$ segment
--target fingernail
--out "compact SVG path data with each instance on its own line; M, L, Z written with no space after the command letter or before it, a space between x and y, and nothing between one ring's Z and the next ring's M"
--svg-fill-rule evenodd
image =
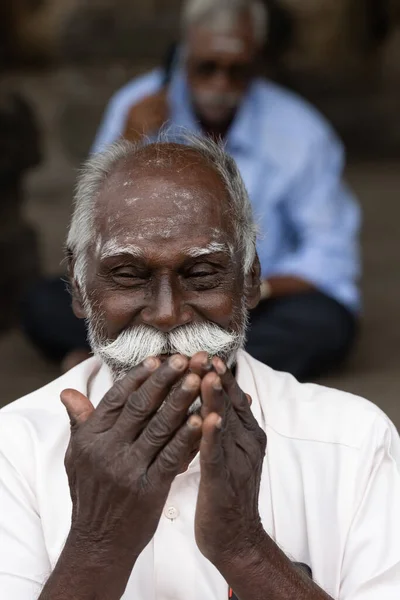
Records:
M215 360L214 361L214 367L216 371L219 375L223 375L226 373L227 369L226 365L225 365L221 359L217 359Z
M199 416L195 415L194 415L190 417L187 422L188 426L193 429L197 429L201 427L202 425L202 420Z
M222 384L220 379L218 377L213 384L213 389L217 391L221 391L222 389Z
M157 368L158 364L158 360L152 357L150 357L144 360L143 364L147 370L153 370Z
M208 370L208 371L212 369L212 365L209 358L205 358L201 365L204 370Z
M171 357L169 361L170 366L178 370L182 369L185 365L186 363L185 359L182 356L176 355L172 357Z
M221 430L222 428L222 419L220 416L218 420L216 423L216 428Z
M187 376L184 380L182 385L182 389L186 391L192 391L198 388L199 388L199 380L198 376L197 376L193 374Z

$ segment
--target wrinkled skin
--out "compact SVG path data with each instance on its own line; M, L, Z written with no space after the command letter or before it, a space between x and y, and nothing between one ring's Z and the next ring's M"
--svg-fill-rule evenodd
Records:
M114 339L127 327L144 324L165 332L188 323L212 322L224 328L234 330L240 326L236 317L241 308L243 289L249 309L257 303L259 295L259 267L257 258L251 272L243 278L240 254L212 250L215 245L235 247L225 190L218 175L194 151L170 156L166 162L149 147L143 149L132 165L124 164L113 174L100 194L98 225L103 249L113 247L113 255L104 257L101 249L88 267L87 290L93 304L101 315L104 332L109 339ZM83 444L85 462L83 466L75 458L66 463L73 472L74 527L82 531L92 515L100 514L110 506L116 505L117 522L127 521L124 530L136 530L139 538L125 543L133 543L132 556L136 557L153 535L173 479L199 448L203 420L206 432L211 432L213 418L222 417L224 445L232 434L246 451L243 456L237 446L227 445L233 461L239 468L237 485L231 480L232 488L226 498L231 504L233 489L247 489L242 480L248 461L260 460L260 467L246 499L248 507L256 505L263 452L261 444L259 454L254 455L259 440L264 436L254 419L245 396L228 371L220 381L230 387L223 393L212 388L220 380L206 354L201 353L189 361L184 357L185 366L179 373L172 375L162 390L156 380L170 365L164 362L144 384L140 366L122 382L117 384L72 440ZM77 512L79 486L91 486L87 479L89 465L108 465L108 472L99 471L99 477L107 480L95 502L104 494L103 509L90 503L82 515ZM168 469L163 454L154 464L155 450L146 448L147 443L162 451L176 431L185 436L186 446L182 440ZM185 421L188 408L199 394L204 402L199 427L190 434ZM199 543L207 556L216 540L209 539L201 501L199 507ZM193 393L184 395L179 385L168 397L171 386L180 381L187 371L195 379ZM94 521L102 524L102 533L96 531L96 537L114 537L113 526L103 516ZM76 283L74 305L78 315L86 316L84 303ZM210 529L227 514L226 506L216 506L209 516L215 520ZM240 528L247 527L250 521L257 521L257 511L253 512L237 522ZM134 445L127 450L124 439L119 436L121 426L127 430ZM149 422L155 429L144 428L151 416L167 398L166 407ZM210 252L192 258L193 248L211 248ZM120 507L116 495L125 476ZM234 534L231 540L219 539L227 548L235 543ZM142 495L124 495L127 489L138 489ZM130 254L128 250L133 246L141 251L140 256ZM102 432L93 445L93 432ZM144 529L143 534L137 531L138 519ZM124 183L134 180L134 191ZM227 370L220 359L215 366ZM110 422L121 412L118 423ZM92 497L90 493L82 492L82 498ZM166 432L162 435L157 427L162 426ZM120 531L114 539L124 539ZM204 454L210 445L205 442ZM149 515L148 525L143 515ZM135 470L129 469L132 460ZM112 220L117 213L119 220Z
M201 435L201 420L195 416L187 424L187 410L199 392L200 378L192 373L177 387L162 411L157 411L170 393L171 387L179 381L187 368L188 362L184 357L176 357L177 365L166 362L158 368L160 362L154 359L149 369L143 364L132 371L108 392L96 411L86 397L76 398L76 393L66 390L62 397L71 417L72 428L70 445L66 457L66 469L68 474L73 505L72 529L81 539L101 545L118 555L130 556L132 565L154 534L173 479L184 467ZM86 406L84 413L78 414L71 402L80 403Z
M251 552L252 548L263 535L258 508L258 500L263 461L266 449L266 436L259 426L250 409L251 400L239 387L232 373L220 359L213 358L213 371L205 375L201 383L203 431L200 449L201 475L195 522L195 532L197 545L203 554L215 565L221 569L225 568L239 556ZM191 362L192 369L201 356L197 355Z
M190 359L182 356L149 358L115 383L96 409L79 391L65 390L61 397L71 419L71 442L65 459L73 506L71 531L59 560L39 600L86 600L93 597L120 600L138 557L154 535L173 480L200 450L201 477L195 521L195 536L200 550L236 589L243 600L254 599L260 590L271 591L270 598L281 598L276 593L282 581L290 583L288 598L321 600L326 597L314 592L294 573L289 562L261 527L257 501L267 438L251 414L250 401L222 360L199 353ZM250 273L242 274L243 257L236 245L225 188L218 175L195 150L178 151L168 144L161 151L148 145L135 158L118 165L99 193L96 217L98 236L88 254L85 297L77 281L72 284L74 310L78 316L97 319L106 337L113 341L128 327L143 324L165 332L189 323L213 322L223 328L240 331L238 316L244 304L251 310L259 301L259 263L256 257ZM201 414L188 417L188 409L200 394L202 402ZM282 575L271 579L271 572ZM244 577L251 569L252 578Z
M66 458L73 508L70 536L58 565L41 598L56 598L63 574L70 577L71 567L78 579L83 553L85 565L103 565L107 582L96 573L93 584L107 589L109 600L123 591L138 557L154 535L172 482L176 475L184 471L199 449L202 459L202 481L196 520L196 535L200 549L208 557L239 552L237 543L245 529L260 526L256 508L265 437L252 417L247 399L228 372L217 376L216 368L227 370L220 360L214 366L204 352L190 359L178 356L179 367L157 357L135 368L113 386L95 410L87 397L74 390L66 390L61 396L71 418L71 441ZM235 241L225 189L217 173L195 152L161 154L148 147L141 150L133 164L120 164L99 194L97 221L99 240L94 240L87 271L87 295L107 338L114 339L129 326L144 324L166 332L187 323L210 321L224 328L234 330L240 326L237 316L245 303L249 309L257 304L259 296L259 263L256 257L252 270L244 277L241 267L242 257L235 247ZM216 440L224 438L223 451L231 458L218 485L212 467L211 444L214 434ZM78 283L73 281L73 305L77 316L91 318ZM236 534L230 526L228 537L215 538L216 524L239 516ZM187 416L188 409L200 394L203 401L202 415ZM237 501L248 503L249 510L240 514L240 507L232 504L234 489L244 493ZM259 459L255 477L245 482L246 466ZM239 446L225 445L231 433L236 437ZM226 492L224 502L215 503L215 497L221 494L221 486ZM219 439L216 424L220 417L223 433ZM213 388L218 382L227 387L224 393ZM205 253L193 256L193 249L210 249ZM247 427L250 422L254 428L255 440ZM104 256L105 247L114 251ZM230 473L235 462L238 469Z
M161 364L155 358L134 369L108 392L95 411L88 399L71 390L63 392L62 399L70 415L72 427L71 440L65 461L73 503L72 532L87 544L100 545L103 556L110 557L112 553L133 564L154 535L173 479L186 468L191 458L200 449L202 474L195 523L196 539L201 552L215 564L222 564L246 550L246 544L262 532L258 514L258 495L266 438L252 415L246 395L239 389L233 376L220 359L214 359L212 365L205 353L199 353L191 361L179 355ZM199 393L203 401L201 416L187 417L187 410ZM166 398L168 402L158 411Z

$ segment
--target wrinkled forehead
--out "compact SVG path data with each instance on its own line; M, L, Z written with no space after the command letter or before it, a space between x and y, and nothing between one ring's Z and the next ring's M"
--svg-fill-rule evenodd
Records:
M212 243L234 245L234 232L230 215L227 191L219 175L210 167L194 163L193 165L183 163L180 167L175 165L169 168L152 164L144 168L120 168L108 179L99 196L97 220L97 230L103 244L109 241L146 246L157 244L164 247L167 242L183 248L192 245L206 245Z

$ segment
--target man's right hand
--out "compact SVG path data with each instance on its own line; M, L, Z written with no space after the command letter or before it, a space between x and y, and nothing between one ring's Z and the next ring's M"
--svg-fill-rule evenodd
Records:
M65 462L70 486L73 508L71 531L67 544L83 549L82 555L90 557L89 562L99 561L113 578L112 565L118 565L118 571L126 584L137 558L154 535L173 480L184 468L201 439L202 422L199 416L186 417L188 410L200 392L201 378L195 373L186 374L190 362L185 357L177 355L162 364L155 358L148 359L112 387L96 410L85 396L74 390L65 390L61 397L71 419L71 439Z
M128 114L123 134L123 138L134 142L140 141L142 137L156 134L168 119L168 112L167 89L164 88L155 94L144 98L130 109Z

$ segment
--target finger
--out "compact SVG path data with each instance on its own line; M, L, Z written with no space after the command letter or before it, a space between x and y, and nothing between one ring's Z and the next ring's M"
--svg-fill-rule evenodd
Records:
M189 365L189 370L197 375L202 378L213 369L211 361L207 352L199 352L191 358Z
M95 409L90 400L79 391L71 389L67 389L62 391L60 396L61 400L67 411L70 421L72 430L75 429L83 424L92 416L95 411Z
M200 445L200 461L202 477L216 477L221 478L225 471L224 454L222 439L222 427L223 421L220 415L216 413L212 413L203 421L202 433L202 437Z
M245 394L246 397L249 405L251 408L252 404L252 399L250 395L249 394Z
M135 444L135 448L142 458L145 464L150 464L156 456L164 447L180 427L184 424L188 417L188 411L200 393L201 380L199 376L194 374L189 374L176 389L172 391L171 396L163 407L158 411L145 428Z
M202 403L201 414L203 419L207 418L210 413L217 413L220 417L224 418L227 407L227 399L226 394L222 386L221 378L214 372L211 372L204 377L201 383L201 395Z
M170 442L161 452L148 470L148 478L155 486L160 482L170 484L177 475L181 473L190 460L194 448L199 446L202 434L202 420L199 416L195 415L190 417L186 423L181 427Z
M94 418L92 419L91 426L98 432L107 431L116 423L130 395L140 388L140 387L159 367L161 363L157 358L150 357L133 369L123 378L115 383L109 391L104 397L97 408Z
M201 387L202 408L201 415L204 421L211 414L217 414L222 420L224 432L227 432L223 437L224 448L228 451L232 451L233 446L241 440L246 430L233 407L227 392L223 389L221 379L214 371L205 377L202 382Z
M254 430L259 428L258 424L250 408L251 404L251 398L242 391L231 371L226 366L224 362L219 357L214 357L212 361L213 367L220 378L224 389L228 395L235 410L241 420L247 429Z
M129 396L115 426L120 436L128 442L134 441L140 434L151 418L158 410L167 398L172 388L183 376L187 369L189 362L187 358L180 355L175 355L159 367L143 384L140 388Z

